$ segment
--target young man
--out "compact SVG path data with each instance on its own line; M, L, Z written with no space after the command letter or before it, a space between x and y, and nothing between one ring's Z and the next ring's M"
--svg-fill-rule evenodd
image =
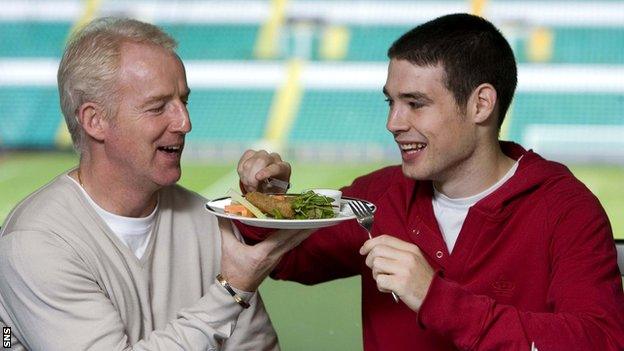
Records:
M0 326L11 327L14 348L38 350L278 350L276 335L256 289L284 253L310 234L278 232L260 246L248 247L236 240L229 223L221 222L204 210L205 199L175 184L181 175L180 160L186 134L192 129L186 105L190 94L183 64L175 52L175 41L155 26L133 20L105 18L93 22L77 33L68 44L59 68L58 79L62 109L80 159L78 168L61 175L22 201L10 214L3 226L0 239Z
M361 274L364 345L366 350L529 350L532 343L540 350L624 350L624 299L610 224L596 197L562 165L546 160L516 144L498 141L498 133L516 86L516 65L511 48L497 29L485 19L465 14L443 16L417 27L400 37L388 51L390 62L384 91L389 105L387 126L400 150L403 165L384 168L354 180L353 184L342 189L345 195L369 200L377 205L371 241L355 221L320 230L283 258L272 275L276 278L311 284ZM283 175L266 152L247 151L241 158L238 169L244 189L252 190L267 176ZM258 241L265 233L242 225L245 235ZM390 291L398 295L402 303L394 303Z

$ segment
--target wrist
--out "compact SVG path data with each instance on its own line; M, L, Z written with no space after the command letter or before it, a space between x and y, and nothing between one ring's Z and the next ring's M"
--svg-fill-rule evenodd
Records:
M231 295L235 302L239 304L242 307L246 309L250 307L249 303L246 301L243 295L235 290L223 276L222 274L218 274L216 277L217 282Z

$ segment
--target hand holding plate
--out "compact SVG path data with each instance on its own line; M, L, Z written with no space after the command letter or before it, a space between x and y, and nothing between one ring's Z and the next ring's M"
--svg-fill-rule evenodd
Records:
M274 232L264 240L252 246L247 245L239 240L232 231L231 221L219 220L220 224L222 239L221 275L228 281L230 285L240 290L251 292L256 291L258 287L278 263L283 255L298 245L310 235L315 230L279 230Z

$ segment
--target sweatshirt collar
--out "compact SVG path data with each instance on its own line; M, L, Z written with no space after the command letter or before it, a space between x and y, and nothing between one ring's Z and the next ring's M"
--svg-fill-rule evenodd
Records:
M495 191L476 203L474 207L489 215L495 215L503 211L506 205L519 196L534 189L555 175L568 173L566 167L554 162L548 162L539 155L531 150L526 150L516 142L500 141L502 152L514 160L520 160L515 174ZM406 213L410 213L410 207L414 205L418 206L417 211L427 217L434 214L431 202L433 194L433 185L431 181L416 181L402 175L402 180L405 197Z
M521 146L512 142L500 142L503 152L512 159L517 160L522 156L518 164L518 168L513 176L499 188L495 191L475 204L475 208L491 216L495 216L500 213L504 212L507 205L515 199L533 191L557 175L564 176L569 173L566 167L558 163L547 161L539 155L531 150L526 150Z

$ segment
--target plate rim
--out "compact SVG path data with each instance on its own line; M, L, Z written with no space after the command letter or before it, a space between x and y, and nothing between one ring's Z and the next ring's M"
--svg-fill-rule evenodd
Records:
M232 215L224 213L219 213L210 207L208 203L230 199L231 199L231 196L224 196L205 202L205 209L209 212L219 217L231 219L231 220L246 221L261 223L274 223L278 224L295 223L306 224L339 222L356 218L355 213L348 216L317 219L304 219L300 220L294 219L281 219L267 218L267 219L247 217ZM377 209L376 205L370 201L349 196L342 196L340 201L347 200L352 200L363 201L373 206L373 213L375 213Z

